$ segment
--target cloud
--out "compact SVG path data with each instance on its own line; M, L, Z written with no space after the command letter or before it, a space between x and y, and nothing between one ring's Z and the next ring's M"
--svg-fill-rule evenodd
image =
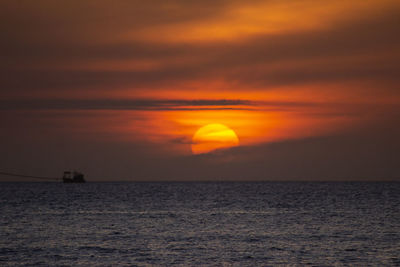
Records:
M265 90L286 86L301 86L318 83L323 84L356 82L380 84L385 82L385 87L378 90L392 90L398 82L398 67L400 40L398 33L400 7L393 5L380 11L358 15L351 19L347 17L321 28L296 30L291 32L257 33L238 40L183 43L165 43L161 38L155 41L118 39L112 30L124 32L136 28L145 29L165 23L178 24L215 17L238 3L219 1L213 3L213 8L193 2L180 6L181 2L150 4L127 3L111 6L109 11L105 1L95 6L91 2L71 4L62 2L66 9L54 8L48 0L24 9L11 8L9 14L3 14L7 27L0 46L4 59L0 65L3 73L0 78L3 96L17 95L26 92L41 94L57 91L78 94L83 90L106 91L123 88L132 92L147 90L166 90L171 87L186 90L183 84L194 81L206 83L211 80L222 80L231 85L230 89L239 90L246 88ZM109 17L113 14L120 14L113 23L114 27L102 28L102 18L111 23ZM82 14L81 9L92 8L91 14ZM139 15L143 14L161 14L161 18ZM51 42L55 35L63 39L58 42ZM178 13L164 12L170 9L178 9ZM101 36L110 37L113 41L104 41ZM133 10L138 16L128 14ZM130 65L136 66L134 70L130 70ZM325 90L323 85L317 90ZM16 14L21 18L15 19Z
M6 129L0 132L2 138L3 160L23 172L23 166L39 166L44 162L62 169L65 164L57 156L65 152L71 162L75 160L75 151L83 150L76 164L95 174L119 172L119 177L150 177L154 179L213 179L217 177L238 179L304 179L358 177L396 177L398 170L396 164L398 141L389 132L398 133L399 78L400 38L398 33L400 13L399 1L389 0L348 1L334 0L320 3L310 0L289 1L183 0L116 1L105 0L71 1L63 0L13 1L0 1L0 54L0 103L1 121ZM190 145L187 138L197 126L215 119L245 122L243 132L256 132L259 136L271 134L278 129L279 137L300 135L296 130L307 136L320 135L319 128L331 128L343 132L365 125L365 130L342 136L324 137L238 148L209 155L181 157L171 152L171 147ZM144 137L157 136L157 144L149 142L142 146ZM124 134L129 135L131 145L121 144ZM205 112L189 112L185 111L209 111L209 117L203 117ZM143 112L139 111L184 111L180 112ZM101 164L103 173L95 170ZM177 127L181 122L187 129ZM98 143L93 139L101 135Z
M84 100L80 99L75 100L67 99L38 99L36 100L14 100L2 101L1 109L31 109L36 110L45 109L78 110L159 110L200 109L211 107L211 109L226 108L240 108L240 106L249 106L253 105L253 102L245 100L228 100L224 99L220 100L183 100L179 99L171 100L141 99L126 100L120 99L88 99Z
M390 130L385 126L385 130L377 130L373 132L354 132L350 134L335 136L327 136L294 140L289 140L261 145L244 147L237 147L219 151L209 154L193 156L179 161L184 162L178 171L173 166L169 175L165 174L168 178L177 177L188 177L187 179L256 181L284 181L288 180L293 181L378 181L393 180L400 181L400 169L397 162L399 157L400 143L397 137L400 132L400 127L394 126ZM170 162L172 166L175 162Z
M46 110L50 109L63 110L156 110L160 111L177 110L222 110L226 109L241 110L245 109L250 110L263 110L267 108L286 108L313 107L318 105L312 102L268 101L240 100L220 99L194 99L190 100L178 99L96 99L32 99L30 100L6 100L0 101L1 106L0 110Z
M327 181L346 180L399 180L400 174L398 163L400 147L400 115L397 107L391 114L385 113L370 124L342 134L299 139L283 140L279 142L237 147L204 155L179 155L171 151L171 143L186 146L189 152L190 137L179 137L161 140L157 143L150 143L143 140L121 142L107 135L99 140L98 136L106 134L93 127L99 124L104 124L104 120L122 125L128 122L125 118L119 118L117 113L104 112L91 114L91 119L85 118L88 114L77 112L70 113L44 112L48 119L44 119L41 112L17 112L18 118L13 117L8 120L2 120L7 127L0 133L3 152L0 157L3 165L11 172L53 176L68 168L75 168L84 172L90 181L97 180L116 180L120 179L145 181L176 180L184 181L203 180L213 181L228 180L244 181L255 180L322 180ZM82 133L70 130L90 130L83 138ZM130 130L129 135L134 135L135 131ZM79 121L71 125L70 120ZM112 125L105 124L113 131ZM141 125L140 120L133 123ZM62 114L70 119L65 120Z

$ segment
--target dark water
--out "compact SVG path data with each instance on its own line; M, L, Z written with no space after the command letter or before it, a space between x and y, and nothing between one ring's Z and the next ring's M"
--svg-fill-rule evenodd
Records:
M119 266L123 265L144 266L167 266L171 265L194 266L265 266L288 265L340 266L344 265L359 266L400 266L400 183L98 183L76 184L48 183L0 183L0 266L31 265L42 266Z

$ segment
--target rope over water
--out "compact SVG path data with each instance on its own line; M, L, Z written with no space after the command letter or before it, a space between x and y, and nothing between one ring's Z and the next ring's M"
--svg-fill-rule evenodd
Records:
M39 176L25 175L21 174L17 174L13 173L5 172L0 171L0 175L2 175L18 177L30 178L44 180L55 180L59 181L61 179L59 178L51 177Z

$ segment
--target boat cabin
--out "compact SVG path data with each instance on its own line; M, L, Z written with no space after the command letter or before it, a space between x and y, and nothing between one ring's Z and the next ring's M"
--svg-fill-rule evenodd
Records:
M75 171L65 171L63 177L63 182L66 183L83 183L85 182L83 174Z

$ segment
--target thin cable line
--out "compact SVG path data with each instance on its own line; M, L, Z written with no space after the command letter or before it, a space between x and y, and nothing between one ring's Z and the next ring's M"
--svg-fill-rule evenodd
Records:
M27 175L19 174L4 172L0 171L0 175L12 176L19 177L31 178L45 180L60 180L60 178L51 177L37 176Z

